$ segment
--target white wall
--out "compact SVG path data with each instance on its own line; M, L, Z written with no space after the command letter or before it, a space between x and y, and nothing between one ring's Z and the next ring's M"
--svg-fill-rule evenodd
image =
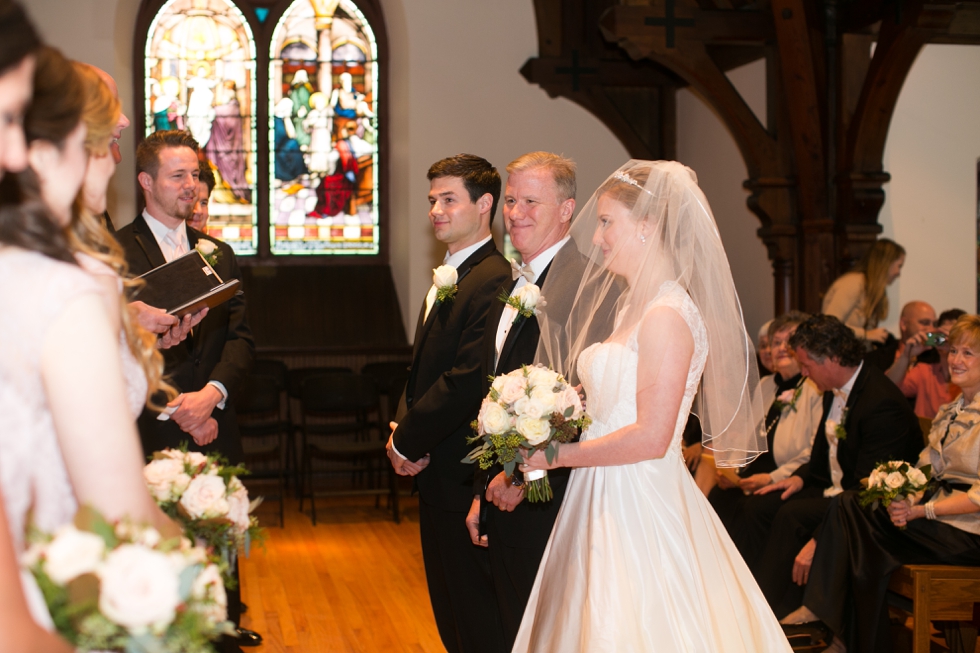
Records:
M551 100L543 90L526 82L518 71L527 59L537 54L537 36L531 0L456 0L383 0L390 45L390 168L391 263L408 337L412 339L419 306L431 282L431 268L441 262L444 251L432 237L427 217L427 168L438 159L465 151L488 158L502 172L507 163L525 152L540 149L563 153L579 163L579 202L583 204L602 180L629 157L623 147L597 119L566 99ZM93 63L116 76L126 111L132 112L131 53L138 0L26 0L26 5L47 41L58 46L70 57ZM114 180L109 209L119 225L128 222L135 213L133 150L133 128L122 135L123 161Z
M977 111L980 103L980 46L927 45L911 69L898 101L890 128L884 156L884 169L892 175L891 183L885 185L886 199L880 215L883 233L905 247L908 255L902 275L889 290L890 314L885 326L898 333L897 322L901 306L911 300L927 300L938 312L955 307L976 313L977 233L976 221L977 201L976 165L980 152L980 122Z
M772 269L764 246L756 234L761 222L746 206L748 192L741 186L748 176L746 166L732 137L715 113L693 92L685 89L677 93L677 158L697 172L699 183L711 206L731 265L735 284L741 301L747 329L754 336L760 326L773 317L774 289ZM728 77L764 125L766 120L765 63L760 60L729 72Z

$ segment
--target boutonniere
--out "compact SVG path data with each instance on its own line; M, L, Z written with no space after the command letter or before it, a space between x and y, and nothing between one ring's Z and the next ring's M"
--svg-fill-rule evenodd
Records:
M209 240L201 238L196 244L195 248L209 265L213 267L217 264L221 253L216 244Z
M825 432L827 436L833 436L839 441L845 440L847 435L845 427L844 427L849 409L845 407L842 412L840 422L834 420L828 419L825 424Z
M796 405L802 391L806 378L804 377L799 382L795 389L789 389L779 394L773 402L774 407L781 411L784 408L788 407L791 411L796 412Z
M546 306L547 303L538 286L532 283L528 283L517 291L513 296L503 293L500 295L499 299L516 310L517 314L512 324L517 324L520 319L527 318L540 314L539 308Z
M433 270L433 285L437 288L436 297L436 301L440 304L454 301L458 289L457 283L458 279L457 270L453 267L448 265L443 265Z

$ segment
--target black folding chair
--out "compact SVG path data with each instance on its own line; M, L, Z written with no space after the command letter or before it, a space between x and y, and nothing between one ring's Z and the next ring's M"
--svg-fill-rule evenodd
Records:
M280 527L284 526L284 511L286 460L286 440L290 433L290 424L282 417L281 404L282 387L275 377L253 374L244 381L238 393L236 404L239 428L246 462L252 472L245 480L277 481L278 495L266 496L266 499L279 500L279 517Z

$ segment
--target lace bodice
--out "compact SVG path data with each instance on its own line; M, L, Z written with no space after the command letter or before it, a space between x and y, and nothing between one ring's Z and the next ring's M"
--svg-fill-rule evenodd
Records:
M80 268L56 261L39 254L10 247L0 247L0 314L6 318L0 321L0 479L11 533L17 551L22 549L27 516L29 511L36 526L49 532L73 519L76 503L59 445L41 376L41 354L50 326L73 301L89 293L98 293L96 282Z
M148 384L144 370L133 354L128 343L125 330L121 328L119 339L121 358L121 364L126 394L127 405L134 420L138 418L145 406ZM84 254L77 254L76 257L80 265L90 274L96 277L107 277L114 281L117 293L121 293L123 289L122 280L110 267L94 258ZM114 296L108 301L118 301Z
M582 435L583 440L598 438L636 421L636 403L639 323L629 335L626 343L606 342L593 344L581 353L578 367L587 398L588 411L594 422ZM661 287L657 296L650 304L648 310L660 306L669 306L679 313L690 329L694 340L694 352L687 376L684 395L676 420L673 437L669 450L679 452L681 438L707 357L708 349L707 334L697 308L683 289L674 282L667 282Z

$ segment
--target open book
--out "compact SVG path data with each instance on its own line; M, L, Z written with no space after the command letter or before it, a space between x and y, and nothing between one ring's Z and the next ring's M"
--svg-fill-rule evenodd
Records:
M195 248L182 256L137 277L145 282L143 286L137 290L133 299L164 310L168 313L180 317L189 313L194 313L205 307L214 307L227 301L239 291L240 282L235 278L225 283Z

